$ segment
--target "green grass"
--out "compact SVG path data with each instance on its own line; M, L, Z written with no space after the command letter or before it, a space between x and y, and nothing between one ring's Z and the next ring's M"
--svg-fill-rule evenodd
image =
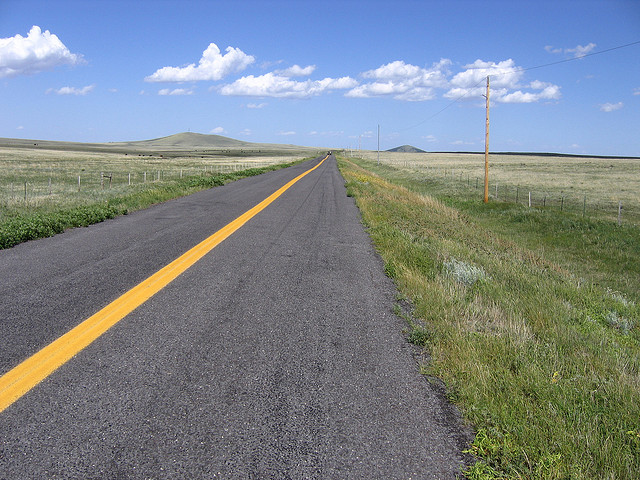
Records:
M470 449L479 459L466 473L468 478L579 479L638 479L640 468L640 286L638 241L640 230L631 225L620 228L613 223L559 212L553 215L518 205L486 204L438 184L413 180L402 170L357 159L357 164L341 159L340 165L350 195L355 198L378 251L384 259L387 274L393 278L401 294L412 301L414 309L408 332L409 340L428 350L431 360L422 370L445 381L451 400L457 403L478 434Z
M85 226L147 207L151 205L186 195L204 189L223 185L241 178L257 175L289 166L294 163L286 163L225 173L208 173L181 179L146 183L104 192L95 192L89 197L85 196L79 197L69 194L61 198L40 201L36 204L7 203L0 205L0 249L9 248L25 241L51 236L60 233L69 228Z

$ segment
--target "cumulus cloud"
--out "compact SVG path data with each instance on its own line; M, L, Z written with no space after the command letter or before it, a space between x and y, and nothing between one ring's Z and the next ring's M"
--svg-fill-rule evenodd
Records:
M278 135L285 136L289 136L296 135L296 132L294 131L282 131L278 133Z
M191 95L195 92L192 91L194 90L181 88L171 89L166 88L158 91L158 95L163 96L174 96L187 95Z
M633 92L633 95L640 95L640 87L636 88L635 88Z
M146 77L144 81L151 82L177 82L194 81L219 80L230 74L240 72L256 60L253 56L245 54L242 50L232 47L227 47L226 54L222 55L220 50L215 43L210 43L199 61L198 65L193 63L183 67L174 67L168 66L159 69L151 75Z
M620 109L624 106L623 102L619 102L615 103L608 103L600 104L600 110L604 112L610 112L615 111Z
M447 84L447 77L450 60L442 59L427 69L406 63L399 60L383 65L376 69L362 73L361 77L374 81L356 86L346 93L346 97L361 98L368 98L382 96L391 96L395 99L409 101L423 101L435 98L434 88L444 88Z
M209 132L212 134L221 134L226 133L225 129L223 127L219 126L217 127L216 127Z
M0 78L32 74L52 69L61 65L74 65L84 63L81 55L71 53L58 37L47 30L43 32L39 26L33 26L26 37L19 35L7 38L0 38Z
M322 80L317 80L295 81L290 78L271 72L260 76L255 76L251 75L243 77L230 84L224 85L218 90L222 95L235 96L273 97L280 98L307 98L319 95L332 90L353 88L358 82L348 77L344 77L336 79L330 78L326 78Z
M521 81L524 75L524 70L516 66L512 58L499 62L489 62L478 59L473 63L464 66L465 70L454 75L450 82L451 88L443 95L447 98L456 99L464 97L472 99L482 97L486 92L486 77L490 75L490 97L492 102L499 103L531 103L543 100L556 100L561 97L560 86L536 80L522 86Z
M83 96L91 92L95 87L95 85L91 85L80 88L72 87L67 86L56 89L51 88L46 91L47 94L52 93L59 95L70 95Z
M310 65L303 68L296 64L289 68L282 70L276 70L275 73L282 76L287 77L292 77L309 76L315 71L316 67L315 65Z

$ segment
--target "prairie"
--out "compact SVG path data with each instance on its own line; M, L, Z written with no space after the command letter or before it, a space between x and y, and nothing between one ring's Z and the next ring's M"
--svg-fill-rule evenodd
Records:
M244 177L283 167L318 153L317 149L313 149L288 145L255 144L213 135L185 133L148 141L102 144L91 144L9 139L0 139L0 248L7 248L21 242L58 233L68 228L97 222L160 202Z
M204 173L222 173L291 162L316 151L301 147L247 143L212 135L204 135L185 133L148 141L102 144L87 144L8 139L0 139L0 204L7 215L7 209L28 207L32 209L42 204L72 205L81 204L95 200L104 200L120 194L134 186L153 182L174 180Z
M469 450L478 460L464 472L468 479L638 479L640 464L640 227L628 221L620 226L609 218L555 208L534 208L493 198L487 205L472 181L459 172L477 172L474 162L483 160L482 155L423 154L411 161L405 154L389 155L370 152L364 158L340 158L339 165L347 184L348 194L354 197L386 270L398 288L396 312L407 320L407 338L422 349L420 369L432 382L444 382L449 396L477 432ZM632 162L598 159L560 159L566 166L548 165L543 159L520 177L527 185L563 189L571 184L565 177L587 178L609 161L620 171L621 183L614 187L599 173L593 181L600 181L602 197L635 188L638 178ZM537 174L543 167L557 171L557 175L541 180ZM510 178L514 158L506 158L504 178ZM448 173L434 174L440 167ZM594 164L583 169L576 165Z
M557 155L513 154L491 154L490 156L490 195L494 199L503 200L514 202L517 194L519 203L528 203L528 192L532 193L532 206L562 206L581 213L586 199L586 211L617 221L619 202L622 202L622 218L635 223L640 222L640 158L561 156ZM380 152L380 162L404 171L413 178L426 181L432 178L449 179L450 186L466 185L482 191L484 179L484 154L470 153L408 153ZM377 152L361 151L357 156L377 162Z

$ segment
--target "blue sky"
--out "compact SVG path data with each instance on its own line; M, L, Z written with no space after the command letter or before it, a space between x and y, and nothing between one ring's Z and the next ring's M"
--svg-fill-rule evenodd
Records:
M486 75L491 75L491 151L527 151L640 156L640 43L602 53L608 49L640 41L640 2L636 0L439 1L270 1L144 1L58 1L4 0L0 1L0 137L92 142L143 140L188 131L219 134L248 141L282 143L324 147L377 148L377 125L381 128L381 150L409 144L431 151L484 151L484 92Z

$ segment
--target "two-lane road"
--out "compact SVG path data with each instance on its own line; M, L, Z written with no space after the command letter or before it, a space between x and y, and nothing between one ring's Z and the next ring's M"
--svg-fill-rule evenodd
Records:
M0 478L222 478L227 479L298 478L454 478L462 464L463 434L450 407L419 373L411 349L402 336L403 321L391 314L395 293L363 228L353 200L348 198L334 158L329 157L216 247L0 413ZM0 251L0 374L4 374L206 239L323 159L319 158L291 168L246 179L87 228Z

